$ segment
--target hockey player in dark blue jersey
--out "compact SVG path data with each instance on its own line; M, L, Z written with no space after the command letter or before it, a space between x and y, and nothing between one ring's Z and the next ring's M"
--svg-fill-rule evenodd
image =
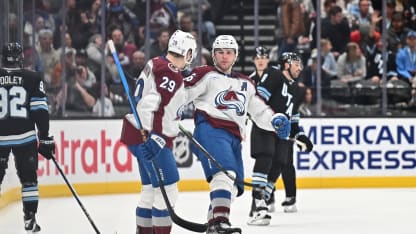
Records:
M285 212L295 212L296 181L295 169L293 163L293 140L304 151L310 152L313 146L310 140L305 134L299 124L299 115L298 111L303 95L303 91L298 85L296 81L303 68L301 58L295 53L283 53L280 59L280 68L269 66L269 55L267 49L261 46L256 48L254 56L254 62L257 69L249 76L256 84L257 90L264 100L275 112L284 113L291 122L291 126L290 139L280 139L272 132L266 131L260 128L254 123L253 124L251 135L251 156L256 160L254 165L252 177L253 183L261 185L261 187L253 188L252 195L252 205L248 222L249 225L269 225L271 216L267 214L268 209L267 205L267 201L274 198L274 185L280 174L282 174L287 198L282 204Z
M54 156L55 148L55 143L52 137L49 136L49 117L47 101L42 80L42 75L43 74L22 68L23 60L23 49L19 43L6 43L2 49L2 60L3 68L0 68L0 160L0 189L8 164L9 156L12 151L18 176L22 186L21 188L25 229L29 233L36 233L40 231L40 227L36 222L36 216L39 196L37 176L38 160L38 153L42 154L46 159L50 159Z

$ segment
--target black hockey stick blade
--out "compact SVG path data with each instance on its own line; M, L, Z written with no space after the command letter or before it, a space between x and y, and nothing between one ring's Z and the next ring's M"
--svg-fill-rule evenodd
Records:
M67 178L56 160L54 156L51 158L54 163L56 167L60 173L66 184L70 190L73 196L76 200L79 205L87 218L95 231L98 234L100 234L100 232L97 227L88 213L86 209L83 205L76 192Z
M189 221L183 219L176 214L170 202L166 192L164 183L163 174L159 169L159 168L154 160L152 163L155 171L158 178L159 186L160 187L163 198L164 199L171 218L174 223L181 227L194 232L198 232L201 233L206 232L207 228L208 228L208 224L204 224L196 223Z
M193 137L192 133L187 130L180 124L179 123L179 128L192 143L199 148L210 161L220 170L224 173L227 174L225 175L236 182L236 183L243 184L246 186L251 187L260 187L260 185L247 182L239 180L235 177L234 176L229 174L227 170L225 170L222 166L206 149Z

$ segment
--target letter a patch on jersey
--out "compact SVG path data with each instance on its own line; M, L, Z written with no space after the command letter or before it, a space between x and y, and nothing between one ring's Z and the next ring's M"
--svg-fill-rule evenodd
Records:
M243 82L241 86L241 91L247 91L247 82Z

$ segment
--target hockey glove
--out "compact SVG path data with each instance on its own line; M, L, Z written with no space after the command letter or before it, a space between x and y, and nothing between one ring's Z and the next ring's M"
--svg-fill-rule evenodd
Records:
M151 161L155 159L159 154L166 144L166 143L165 139L161 136L157 134L153 133L152 132L146 142L141 145L141 153L144 159Z
M305 134L304 132L299 132L295 137L296 143L299 149L302 151L308 152L308 153L312 151L313 147L313 143L310 140Z
M275 113L277 114L273 115L271 123L280 139L288 139L288 138L290 134L291 127L290 122L285 115L280 113Z
M49 160L53 158L55 153L55 142L52 135L39 140L38 152L45 158Z

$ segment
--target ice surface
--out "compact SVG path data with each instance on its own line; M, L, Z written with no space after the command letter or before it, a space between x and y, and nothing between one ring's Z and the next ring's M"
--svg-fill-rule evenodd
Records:
M232 205L231 223L235 226L241 227L244 234L293 234L297 233L314 234L390 234L394 233L407 234L412 234L416 233L415 219L416 215L416 188L402 188L398 189L306 189L298 190L297 203L298 213L284 213L280 205L284 198L284 191L278 190L276 194L277 206L276 212L272 213L271 225L262 227L250 226L246 224L251 202L250 191L246 191L243 196L236 199ZM135 208L140 194L114 194L116 195L80 196L81 201L94 222L102 234L135 234ZM41 234L79 234L96 233L73 196L64 198L49 198L40 200L37 219L42 229ZM181 192L175 210L180 217L193 222L204 223L208 204L208 191L201 192ZM0 234L24 234L22 207L21 203L17 202L8 206L0 211ZM182 234L193 233L175 225L171 234Z

